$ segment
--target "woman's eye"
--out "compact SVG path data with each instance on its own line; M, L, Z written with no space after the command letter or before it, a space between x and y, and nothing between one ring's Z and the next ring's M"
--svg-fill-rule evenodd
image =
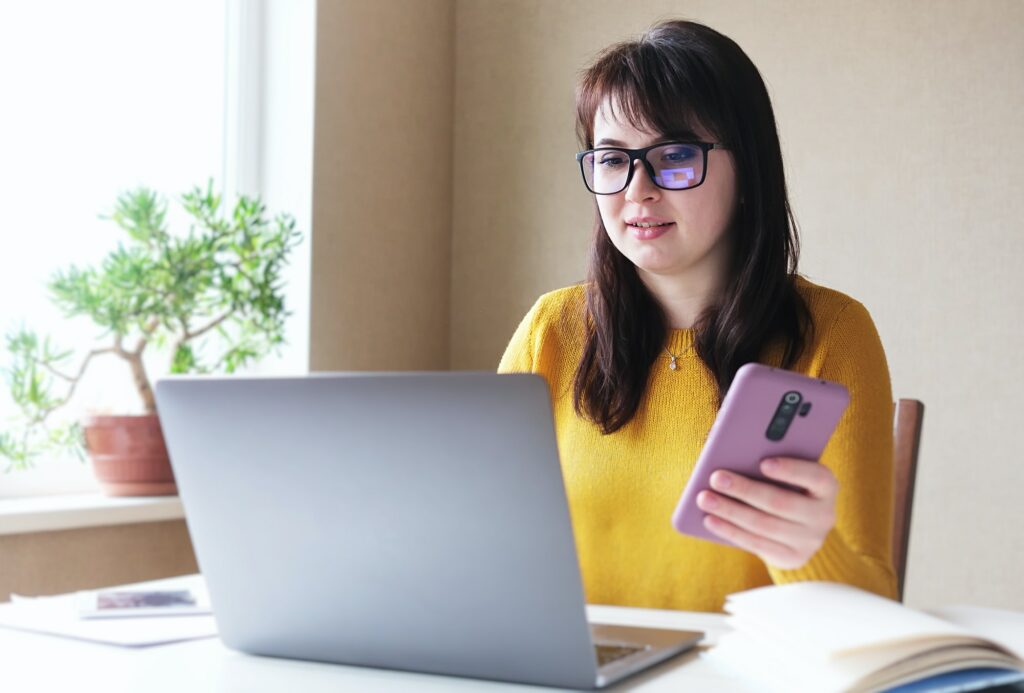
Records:
M679 162L688 160L694 156L694 151L690 149L679 149L677 150L673 150L667 151L662 154L662 160L670 162Z
M601 159L599 162L602 166L609 167L613 167L622 165L625 163L625 159L620 156L607 156Z

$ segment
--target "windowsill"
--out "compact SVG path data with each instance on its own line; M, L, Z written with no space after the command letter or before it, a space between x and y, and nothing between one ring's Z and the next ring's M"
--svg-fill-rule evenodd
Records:
M184 512L179 496L165 496L120 498L91 493L82 494L6 499L0 500L0 535L6 535L171 520L184 518Z

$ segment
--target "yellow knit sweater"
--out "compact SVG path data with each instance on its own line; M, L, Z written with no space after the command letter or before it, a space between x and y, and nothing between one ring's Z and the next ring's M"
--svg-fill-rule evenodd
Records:
M808 580L830 580L852 584L892 598L896 591L891 556L892 492L892 396L885 355L873 323L865 307L848 296L798 278L795 286L807 302L816 325L815 336L793 370L846 385L852 400L820 460L832 470L840 483L835 526L816 555L799 570L775 569L746 551L678 534L670 525L671 515L717 413L716 385L710 373L692 350L679 359L680 370L669 370L667 353L655 361L645 395L635 416L626 426L608 436L574 412L572 397L573 378L585 337L582 284L544 294L520 323L500 363L499 372L537 372L545 377L550 387L558 444L586 596L588 603L703 611L721 611L726 594L768 584ZM668 348L678 355L693 343L693 330L670 330ZM767 350L762 361L778 367L783 353L777 344Z

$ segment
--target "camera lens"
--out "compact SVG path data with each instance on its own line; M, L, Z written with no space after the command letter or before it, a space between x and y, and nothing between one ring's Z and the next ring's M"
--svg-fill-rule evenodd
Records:
M784 396L784 402L790 404L794 404L798 403L801 399L800 393L794 391L792 392L787 392Z

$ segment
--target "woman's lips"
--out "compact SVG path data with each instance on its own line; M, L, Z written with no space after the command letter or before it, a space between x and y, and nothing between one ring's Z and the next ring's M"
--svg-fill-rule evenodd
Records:
M640 227L626 224L630 233L636 240L652 240L665 234L675 226L674 222L668 224L649 227Z

